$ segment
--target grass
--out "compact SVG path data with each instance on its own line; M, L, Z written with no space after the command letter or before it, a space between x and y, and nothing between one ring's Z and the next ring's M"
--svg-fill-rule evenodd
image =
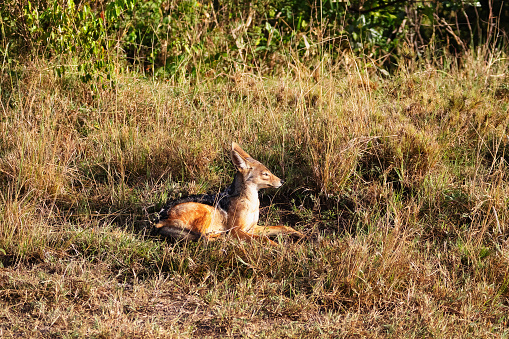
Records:
M509 282L507 140L508 113L507 76L492 76L506 73L507 61L485 63L484 55L465 54L465 67L413 63L389 78L372 71L363 60L323 67L326 71L314 76L295 66L277 78L263 78L251 73L235 73L228 77L174 83L143 78L135 74L119 74L114 83L95 84L95 91L69 73L63 78L55 77L48 62L38 59L2 76L0 131L0 333L5 337L109 338L128 337L425 337L509 337ZM169 198L215 190L228 184L234 172L226 151L233 140L288 182L280 190L263 192L261 223L287 223L308 235L302 242L283 238L275 250L259 244L239 244L229 237L213 243L167 242L148 234L160 207Z

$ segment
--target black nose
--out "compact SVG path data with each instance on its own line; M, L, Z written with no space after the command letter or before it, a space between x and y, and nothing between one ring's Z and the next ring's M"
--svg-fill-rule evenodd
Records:
M284 180L280 180L282 186L284 183L286 182Z

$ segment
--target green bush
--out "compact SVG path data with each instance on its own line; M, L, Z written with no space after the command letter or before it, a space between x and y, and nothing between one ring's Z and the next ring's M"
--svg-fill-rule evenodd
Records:
M508 24L496 18L509 13L509 6L500 1L480 2L459 0L426 2L414 1L388 1L374 0L342 2L334 1L319 1L305 2L293 0L258 0L247 3L235 1L174 1L152 0L148 1L120 0L88 3L84 2L49 0L22 1L6 0L0 7L1 52L5 63L11 63L35 54L61 60L56 72L77 71L84 81L99 77L110 79L115 72L131 69L147 74L178 79L187 75L227 72L231 69L255 68L262 73L275 73L290 60L299 60L310 67L320 59L341 60L345 50L368 57L376 67L389 70L407 60L431 55L436 58L446 53L461 53L473 46L504 47Z

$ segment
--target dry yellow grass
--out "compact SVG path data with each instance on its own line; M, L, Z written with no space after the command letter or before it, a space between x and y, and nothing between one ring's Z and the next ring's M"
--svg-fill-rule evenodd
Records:
M1 87L0 152L0 333L5 337L215 337L219 336L272 337L503 337L509 335L509 282L507 140L509 94L507 77L497 76L508 69L504 60L487 65L480 56L465 55L467 68L414 65L389 78L380 77L362 62L324 66L320 78L291 68L287 75L267 79L248 72L195 83L172 83L146 80L131 74L120 75L113 84L100 84L94 92L71 75L56 79L42 60L26 65L17 73L3 74ZM290 223L309 237L297 243L284 238L276 251L257 244L239 244L230 239L214 243L168 243L147 235L159 207L169 198L217 189L227 184L233 174L226 147L234 140L288 182L281 190L263 198L262 221Z

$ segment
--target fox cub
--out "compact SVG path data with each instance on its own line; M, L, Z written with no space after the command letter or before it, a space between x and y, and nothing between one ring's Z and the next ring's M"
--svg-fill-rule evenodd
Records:
M230 233L239 239L246 240L260 239L274 245L276 244L266 236L276 235L282 233L303 237L303 234L290 227L284 226L261 226L257 225L259 218L259 204L258 191L263 188L277 188L281 186L283 181L270 172L263 164L254 159L237 144L232 142L231 159L238 170L231 185L222 192L212 195L196 195L170 202L160 213L160 220L155 226L159 234L181 239L196 240L202 237L212 240L226 233Z

